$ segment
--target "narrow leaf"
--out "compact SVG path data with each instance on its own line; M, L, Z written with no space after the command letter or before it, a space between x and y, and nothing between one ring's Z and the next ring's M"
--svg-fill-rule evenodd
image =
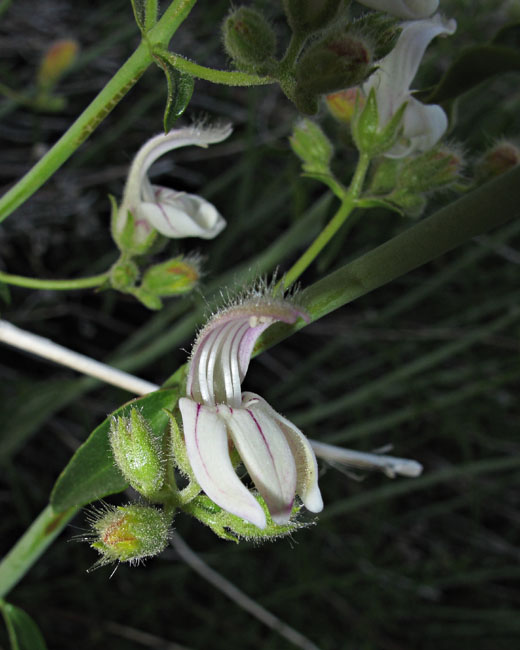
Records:
M1 299L8 305L9 305L11 301L11 297L9 288L7 284L0 282L0 299Z
M116 415L128 415L132 407L137 407L150 424L156 436L162 435L168 422L168 416L162 409L172 410L175 406L178 398L178 392L170 389L157 391L128 403L118 409L93 431L85 442L76 452L57 480L51 495L51 505L55 511L61 512L73 506L79 507L113 493L123 491L128 484L115 464L108 436L111 418Z
M191 99L194 88L194 80L192 76L182 72L175 68L168 57L168 52L159 51L154 52L154 59L156 63L163 71L166 77L167 85L167 99L163 121L165 134L169 132L178 118L183 114Z
M513 48L501 45L488 44L471 47L463 51L446 72L437 86L433 90L425 91L415 94L419 99L427 103L440 103L455 99L484 81L496 75L513 71L520 71L520 52Z
M0 607L5 621L12 650L48 650L42 634L37 625L31 617L21 609L11 604L4 601L0 601Z

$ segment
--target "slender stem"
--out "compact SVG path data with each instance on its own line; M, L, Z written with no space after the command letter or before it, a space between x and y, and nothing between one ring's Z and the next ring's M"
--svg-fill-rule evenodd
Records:
M262 77L238 71L219 70L206 67L189 60L176 53L164 52L162 55L168 58L172 66L195 77L209 81L218 84L233 86L243 86L264 85L274 83L277 81L270 77Z
M91 134L135 84L153 61L150 47L148 43L143 42L91 103L45 156L18 181L0 200L0 223L44 184L47 179L58 169ZM188 15L196 0L174 0L165 12L159 22L148 34L149 44L160 44L166 46L178 27Z
M61 513L55 513L49 504L31 525L11 550L3 559L0 565L0 598L6 595L22 578L79 510L79 508L73 507Z
M355 206L357 198L359 197L368 168L371 159L365 154L361 154L350 186L344 197L340 207L332 219L309 247L293 265L284 276L279 284L283 283L284 287L287 288L293 284L315 259L327 244L338 231L352 212Z
M307 35L301 34L295 34L293 33L286 51L279 65L279 70L283 72L287 72L291 70L307 38Z
M75 279L53 280L34 278L10 274L0 271L0 282L16 286L34 289L55 290L71 290L92 288L100 286L108 277L108 272L93 276Z

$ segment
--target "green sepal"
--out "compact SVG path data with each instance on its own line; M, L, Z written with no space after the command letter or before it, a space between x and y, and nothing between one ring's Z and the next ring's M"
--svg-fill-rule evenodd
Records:
M156 241L158 237L158 232L153 228L143 241L135 242L135 224L133 214L129 211L122 231L118 231L117 224L119 213L119 208L116 200L113 195L108 195L111 206L111 234L114 241L122 253L129 256L140 255L150 251L149 250Z
M156 63L163 71L165 75L167 84L167 100L163 119L163 123L165 134L170 131L177 120L185 111L191 99L194 89L194 80L192 76L179 70L173 66L169 58L169 53L157 47L153 53L153 57Z
M265 502L259 495L255 495L266 516L266 527L262 529L237 516L230 513L221 508L205 495L200 495L181 508L193 516L212 530L220 538L237 543L241 540L254 541L272 540L289 535L299 529L309 525L295 520L301 508L301 505L295 505L292 511L290 523L279 525L273 522Z
M375 208L381 208L388 209L392 211L397 212L400 216L404 216L403 210L396 204L391 201L384 198L367 196L356 201L356 207L364 209Z
M352 123L352 135L355 143L359 151L366 154L371 158L383 154L393 146L402 132L402 119L408 102L403 103L384 127L380 130L379 121L379 113L377 105L377 100L374 88L371 88L365 104L361 109L358 101Z
M145 34L156 24L158 15L158 0L131 0L131 1L136 23L142 33Z
M3 615L7 629L11 650L48 650L43 636L34 620L23 610L15 606L0 599L0 609Z
M160 297L153 293L141 287L135 287L127 290L129 294L130 293L138 300L147 308L154 311L158 311L163 307L163 303Z
M58 478L52 491L50 502L56 512L62 512L73 506L80 507L110 494L120 492L128 487L128 483L115 464L108 435L111 421L114 416L128 416L133 406L137 408L148 421L155 436L162 436L169 419L162 409L173 409L178 399L179 393L175 390L169 389L154 392L129 402L115 411L98 426L76 452Z

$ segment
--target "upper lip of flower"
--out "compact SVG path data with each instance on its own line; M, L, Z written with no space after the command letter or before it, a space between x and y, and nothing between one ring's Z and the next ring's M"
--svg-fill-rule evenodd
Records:
M147 175L150 168L157 159L171 150L190 145L206 147L210 144L221 142L231 134L231 125L206 127L197 125L173 130L168 133L154 136L143 145L134 158L129 171L118 216L117 228L121 231L124 227L129 212L137 219L145 222L149 221L143 206L158 207L162 212L164 223L162 228L158 219L150 219L152 225L165 235L171 237L197 236L207 238L215 237L225 227L225 221L211 204L196 195L187 195L170 190L167 199L171 204L168 209L184 215L184 223L171 224L166 217L164 207L168 203L161 202L157 196L156 187L152 185ZM191 199L191 208L186 206L186 195ZM211 211L210 220L203 218L208 216ZM169 188L157 188L162 191Z
M246 372L254 345L259 335L275 321L295 322L300 315L306 316L304 312L288 302L264 296L255 298L225 310L213 318L199 334L192 353L187 384L187 396L179 400L188 455L195 477L208 496L224 509L262 528L266 527L266 516L259 502L240 480L231 462L228 444L231 439L267 507L274 522L280 524L288 523L292 511L295 495L299 495L306 507L313 512L321 511L323 504L317 482L317 464L311 445L297 427L274 411L266 401L255 393L241 393L241 382Z
M435 14L432 18L402 23L402 30L395 48L379 62L378 70L371 75L362 88L366 94L371 88L375 88L381 125L385 125L404 102L408 103L403 117L404 136L409 140L407 144L397 143L386 155L390 157L403 157L415 150L427 150L435 145L447 128L447 118L441 107L436 105L424 105L412 96L411 85L426 49L433 38L440 35L452 35L456 29L456 22L452 19L447 21L439 14Z

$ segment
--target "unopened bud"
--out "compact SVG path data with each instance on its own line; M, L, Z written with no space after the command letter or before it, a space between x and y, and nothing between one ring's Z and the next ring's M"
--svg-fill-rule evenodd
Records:
M363 104L364 100L357 87L353 87L334 93L328 94L326 97L326 104L329 111L334 118L341 122L348 124L350 123L353 117L356 106L356 102Z
M228 15L222 26L224 45L227 52L239 68L254 69L263 64L276 53L276 36L269 23L260 12L246 7L241 7Z
M344 4L343 0L283 0L283 6L289 24L293 32L300 34L306 34L317 31L326 27L335 19L338 14L340 9Z
M369 187L369 194L374 195L381 195L389 193L397 186L402 165L402 160L400 159L381 157L377 162L372 174Z
M95 518L92 522L92 526L95 540L91 544L102 556L97 565L109 564L115 561L136 563L145 558L157 555L164 550L168 542L169 523L162 510L149 506L135 504L106 509L99 518Z
M389 54L394 48L402 29L397 19L379 12L372 12L364 14L356 20L352 21L347 29L364 36L369 39L373 49L373 59L377 61Z
M48 89L55 85L63 75L72 66L76 59L79 48L78 43L74 40L66 39L55 42L46 52L41 62L37 77L37 83L39 87Z
M400 187L405 188L407 192L417 193L428 192L451 184L460 179L460 172L463 162L461 154L454 149L446 146L439 146L420 155L406 160L400 173L399 183Z
M200 277L200 269L197 259L186 259L180 256L153 266L148 269L144 275L141 288L150 293L160 296L180 295L189 292L194 289Z
M112 419L110 433L110 441L115 461L122 473L133 488L146 497L152 497L163 485L165 474L165 469L160 441L154 434L149 423L136 408L131 408L130 416L117 416Z
M515 145L506 141L504 141L497 144L485 153L477 163L475 167L476 177L479 182L484 182L505 172L519 164L520 160L520 151Z
M366 79L372 70L371 65L372 56L367 43L363 38L342 33L328 34L324 39L309 47L298 61L295 71L298 86L308 92L326 94L359 84Z
M309 119L302 119L295 127L292 135L290 138L290 144L295 154L302 160L304 170L312 172L328 171L330 162L333 152L333 147L329 140L318 125Z

